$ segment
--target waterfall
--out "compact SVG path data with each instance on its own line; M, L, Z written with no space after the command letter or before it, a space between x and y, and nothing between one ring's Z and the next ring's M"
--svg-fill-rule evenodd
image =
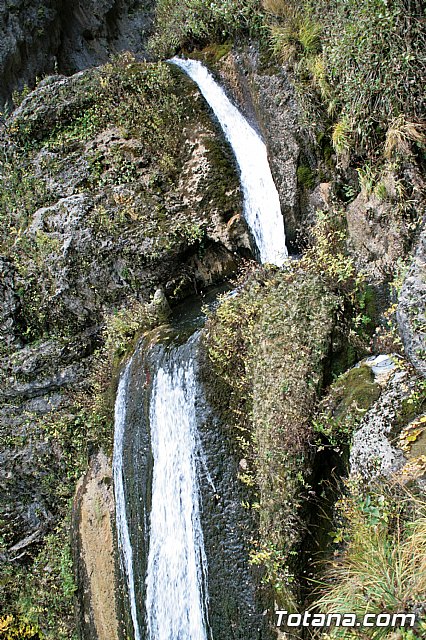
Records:
M197 85L216 116L226 137L232 148L240 170L240 178L244 200L244 216L257 246L261 262L281 266L288 254L285 242L284 222L280 206L279 196L273 180L268 160L266 146L260 137L234 105L230 101L223 90L216 82L205 66L198 61L173 58L171 62L181 68Z
M116 397L113 465L118 543L122 569L127 586L134 640L207 640L208 636L227 639L226 623L236 629L235 616L238 620L238 636L249 640L270 635L259 635L266 624L263 614L259 614L245 550L244 535L236 523L246 519L234 483L237 473L231 453L215 478L222 486L219 496L203 453L198 425L202 425L202 392L198 386L196 352L200 333L196 333L182 346L154 346L146 353L143 344L121 374ZM173 59L199 86L202 93L212 108L232 148L239 166L244 199L244 214L262 262L281 266L287 256L283 219L278 196L269 167L265 144L231 102L203 65L198 62ZM200 481L212 495L208 501L212 527L203 531L201 524L201 504ZM210 584L216 602L209 607L205 541L213 568ZM216 434L215 451L228 451L221 434ZM204 470L204 480L199 479L200 468ZM139 543L132 550L131 541ZM234 494L225 497L231 488ZM133 448L135 441L142 445Z
M154 378L151 395L150 414L151 438L154 462L152 488L152 506L150 520L150 539L146 585L146 603L148 640L206 640L205 607L207 566L200 517L200 498L197 474L197 437L196 406L197 389L193 361L184 359L185 345L166 355Z
M147 640L207 640L206 628L208 599L207 584L207 562L200 516L200 492L197 468L206 465L197 428L197 402L199 394L195 353L200 333L196 332L186 343L178 347L155 348L150 357L154 371L149 395L149 426L153 464L148 554L145 581L145 603L137 593L135 582L137 573L129 528L129 515L126 511L127 481L123 466L125 432L129 424L130 376L139 370L137 356L129 362L121 375L116 396L113 465L118 543L122 569L125 577L135 640L145 636L140 629L138 619L145 617ZM143 402L138 410L144 412ZM214 487L212 479L208 477L208 482Z
M126 512L123 466L123 442L126 423L126 399L131 360L122 373L118 386L115 405L115 424L114 437L113 470L116 510L116 521L118 544L123 571L126 579L135 640L140 640L140 634L138 622L133 565L133 552L130 540L130 536Z

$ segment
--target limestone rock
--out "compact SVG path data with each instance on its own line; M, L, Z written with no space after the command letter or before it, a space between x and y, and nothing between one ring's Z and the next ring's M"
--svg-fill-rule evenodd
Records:
M424 229L419 238L409 270L405 278L399 297L397 312L397 318L401 335L407 356L415 367L422 375L426 377L426 319L425 315L426 309L426 234Z
M409 369L397 370L391 375L387 384L379 398L366 413L354 435L350 456L350 468L352 474L359 474L368 479L381 475L390 475L403 466L405 461L403 453L399 447L395 446L395 433L400 431L405 422L404 409L408 399L415 393L417 378Z
M10 348L18 346L20 342L16 335L15 327L14 325L19 307L19 300L15 288L15 272L12 264L8 259L0 257L0 352L9 350Z
M391 275L398 259L404 257L410 237L410 232L407 222L397 213L397 209L391 201L382 201L375 194L368 195L363 190L347 208L347 216L348 232L350 240L350 248L359 267L369 274L371 281L378 284Z

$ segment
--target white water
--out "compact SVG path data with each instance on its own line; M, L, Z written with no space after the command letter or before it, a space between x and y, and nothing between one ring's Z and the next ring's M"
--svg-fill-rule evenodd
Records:
M118 386L115 405L115 425L114 436L113 469L116 509L116 522L118 541L118 546L123 570L126 578L135 640L141 640L137 616L137 609L135 591L133 565L133 555L126 513L126 507L124 487L123 464L123 442L126 420L126 399L131 360L122 373Z
M223 90L216 82L207 69L199 61L174 58L170 61L181 68L199 87L202 94L214 112L235 155L240 171L240 178L244 199L244 215L256 243L262 263L269 263L281 266L288 254L285 242L284 222L280 206L279 196L273 180L268 160L266 147L260 137L234 105L230 101Z
M153 381L150 410L151 439L154 462L152 490L152 505L150 525L150 538L146 584L147 636L149 640L207 640L205 623L207 563L204 550L203 534L200 521L200 499L196 468L197 438L195 409L196 385L192 361L185 363L176 358L175 362L167 359L159 369Z

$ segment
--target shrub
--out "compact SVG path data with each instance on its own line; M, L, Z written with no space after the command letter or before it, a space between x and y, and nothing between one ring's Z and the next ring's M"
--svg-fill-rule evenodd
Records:
M263 5L269 15L270 40L273 53L281 62L293 62L302 58L308 58L317 54L321 51L321 26L319 22L313 19L310 13L294 3L264 2Z
M328 117L337 118L333 131L333 145L338 154L353 148L358 155L390 155L396 151L407 154L412 144L423 146L425 142L424 127L426 67L423 54L426 44L426 38L420 3L400 0L321 0L315 4L307 2L297 4L292 0L263 0L263 6L266 12L272 53L283 63L295 63L295 83L306 112L306 123L314 127L318 117L322 125L333 127L332 121L327 124Z
M410 516L403 515L409 500L402 500L395 489L380 488L367 488L355 479L347 482L348 494L340 503L339 509L345 524L336 539L345 544L344 552L336 556L328 575L329 582L323 586L321 595L313 607L325 613L342 613L354 612L360 620L367 613L407 613L420 612L420 619L412 632L411 638L423 638L426 630L426 619L423 607L426 596L426 504L419 501ZM383 627L365 627L362 631L362 638L374 640L391 637L391 630ZM330 629L330 638L358 638L360 630L340 628Z
M197 45L205 45L212 42L223 42L230 37L234 37L238 34L259 32L262 22L259 0L225 0L221 2L209 2L205 0L185 0L181 2L177 0L159 0L156 7L156 32L150 42L150 48L155 54L165 57L172 55L182 49L191 48Z
M224 423L240 446L240 451L245 461L244 473L239 478L251 489L250 501L256 491L255 501L249 506L259 515L259 539L253 542L250 557L251 564L263 566L265 581L273 588L276 601L282 606L294 608L298 586L292 575L297 563L297 548L302 533L299 518L306 492L307 443L311 436L309 416L322 383L323 363L329 348L331 334L340 300L322 281L318 274L303 272L296 264L281 272L261 267L239 287L239 296L226 296L215 313L209 317L206 327L205 344L209 360L206 369L208 399L218 405Z
M421 21L421 13L416 10L416 3L408 3L403 0L334 0L331 4L320 2L317 6L318 15L324 25L325 37L325 51L329 76L340 107L341 118L350 123L355 142L361 152L374 153L378 143L383 144L386 131L393 127L396 119L413 123L421 121L425 107L424 86L426 79L423 51L426 43L424 28ZM414 133L411 127L411 140L419 142L419 129ZM408 129L402 135L407 141Z

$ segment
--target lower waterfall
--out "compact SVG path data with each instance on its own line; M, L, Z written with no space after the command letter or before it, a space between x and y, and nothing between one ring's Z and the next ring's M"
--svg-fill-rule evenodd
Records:
M180 357L183 347L165 353L152 385L150 412L151 440L153 456L152 505L150 520L150 540L146 584L146 611L148 640L206 640L205 607L207 567L200 517L200 496L197 472L197 424L195 412L196 391L194 363Z

